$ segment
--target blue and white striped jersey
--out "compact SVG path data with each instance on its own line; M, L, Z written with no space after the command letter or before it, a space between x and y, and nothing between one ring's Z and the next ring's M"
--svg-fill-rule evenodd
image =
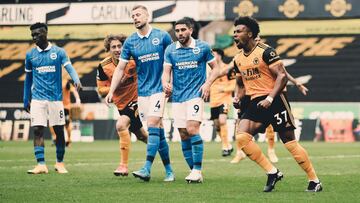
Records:
M58 47L49 43L48 47L44 50L42 50L38 47L33 48L26 53L25 66L25 72L32 72L33 80L31 91L32 99L54 101L62 101L62 66L66 66L66 65L71 63L64 49Z
M205 83L206 79L206 64L209 63L215 59L212 53L210 46L205 42L200 40L196 40L191 38L191 43L189 47L182 47L179 42L174 42L166 49L164 63L172 66L173 76L173 83L172 102L183 102L201 96L201 92L199 92L200 87Z
M164 52L166 48L172 41L170 36L167 32L157 29L151 28L147 35L143 36L137 32L128 37L124 43L120 59L127 62L132 56L136 63L138 78L138 96L148 96L162 91L161 77L163 72Z

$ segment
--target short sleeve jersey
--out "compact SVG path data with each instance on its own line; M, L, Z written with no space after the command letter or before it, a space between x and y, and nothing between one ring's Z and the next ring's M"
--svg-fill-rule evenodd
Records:
M148 96L162 91L161 77L163 72L164 52L167 46L172 43L171 36L166 32L158 29L152 28L147 35L143 36L136 32L125 40L120 59L127 62L132 58L135 60L138 77L138 92L139 96Z
M58 47L49 43L48 47L44 50L42 50L38 47L33 48L28 52L26 53L25 66L25 72L32 72L33 82L31 89L32 99L40 100L57 101L62 101L62 66L66 66L66 65L71 63L64 49Z
M275 83L275 79L270 71L269 67L282 62L276 52L273 48L267 45L262 43L258 43L250 54L247 55L242 51L234 57L234 65L237 72L240 73L245 87L246 95L251 96L251 99L261 96L267 95L273 90Z
M172 102L182 102L187 101L191 99L196 98L201 96L201 92L199 90L206 80L206 64L214 60L215 60L209 45L205 42L198 40L191 39L192 41L189 47L182 47L179 42L174 42L166 49L165 54L165 64L171 65L173 72L173 83Z

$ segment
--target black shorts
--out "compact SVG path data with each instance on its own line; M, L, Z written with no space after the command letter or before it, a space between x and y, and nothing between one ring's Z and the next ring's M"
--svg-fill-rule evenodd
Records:
M137 102L131 102L123 109L118 111L120 115L125 115L129 117L130 119L130 125L129 130L133 133L134 133L143 127L142 123L140 119L138 111L138 107Z
M245 111L241 119L248 119L255 122L259 122L264 124L263 128L266 128L270 123L274 127L274 131L278 132L282 132L295 129L295 125L294 118L291 111L289 103L285 94L282 93L275 97L271 106L267 109L257 107L258 102L263 100L268 96L263 96L252 99L248 107Z
M229 109L228 106L228 104L223 104L217 107L212 107L211 110L211 116L210 120L212 120L219 119L219 115L222 114L227 114Z
M243 97L242 98L240 102L240 109L238 109L238 117L240 120L243 115L244 115L245 111L248 107L250 103L250 96L246 95Z
M71 119L70 114L70 110L68 109L64 109L65 117L65 125L68 125L70 123Z

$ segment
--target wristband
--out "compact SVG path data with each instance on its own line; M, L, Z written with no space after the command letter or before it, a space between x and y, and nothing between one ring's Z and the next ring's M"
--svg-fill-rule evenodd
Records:
M271 104L273 102L273 98L271 96L267 96L265 100L269 101Z

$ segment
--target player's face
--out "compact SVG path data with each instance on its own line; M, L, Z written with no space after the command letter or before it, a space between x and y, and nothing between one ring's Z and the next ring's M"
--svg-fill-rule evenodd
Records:
M234 30L234 32L233 37L237 47L240 49L244 48L248 43L249 39L250 41L251 32L249 32L249 29L244 25L237 25Z
M147 11L141 8L139 8L137 9L132 11L132 15L131 16L133 20L134 24L137 29L141 29L142 28L147 24L149 15Z
M47 32L45 28L36 28L38 29L31 30L31 35L34 42L37 46L40 46L44 44L47 40Z
M175 31L176 37L180 43L184 45L185 44L189 41L192 33L192 28L187 27L186 24L177 24L175 27Z
M121 53L122 47L122 43L118 40L112 40L110 43L110 51L109 51L111 55L114 59L119 59Z

